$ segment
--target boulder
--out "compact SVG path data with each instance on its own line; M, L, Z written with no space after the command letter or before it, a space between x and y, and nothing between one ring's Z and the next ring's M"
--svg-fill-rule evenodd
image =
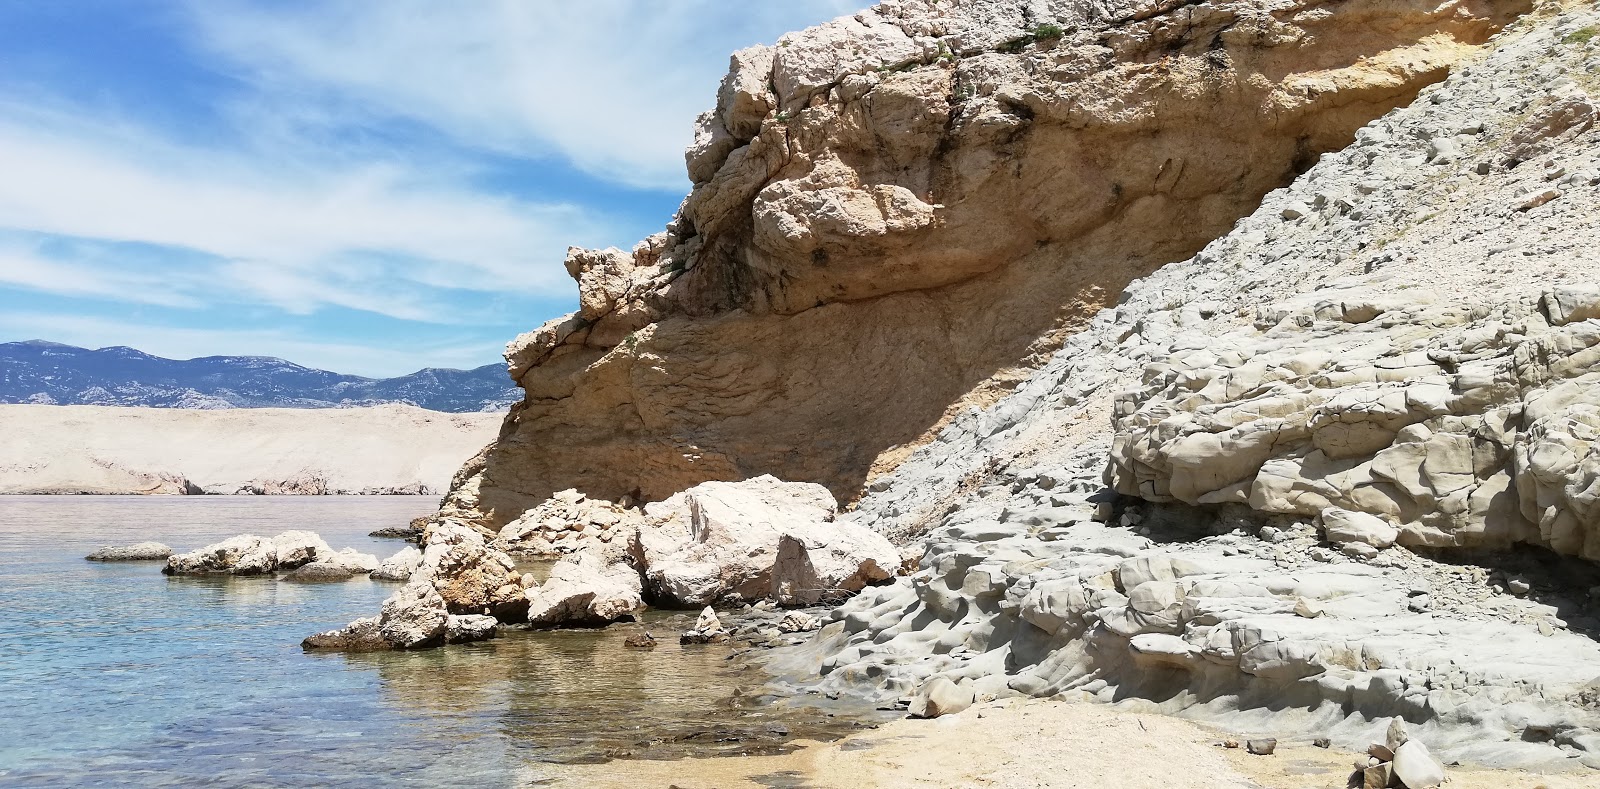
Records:
M326 563L335 565L348 570L350 574L368 574L378 569L379 563L375 555L360 552L353 548L347 548L328 554L318 556L317 563Z
M638 572L620 555L585 552L561 560L552 569L550 577L543 583L526 591L528 622L536 626L601 625L629 617L643 609L642 584Z
M885 538L860 526L832 522L837 505L827 489L817 484L785 482L768 475L736 483L706 482L646 508L647 522L639 531L638 551L644 561L646 581L652 594L669 606L704 606L718 601L775 598L787 604L808 604L827 598L844 597L872 583L893 578L900 562L899 554Z
M729 634L712 608L706 606L701 613L692 629L681 634L679 640L681 644L697 644L722 643L728 640Z
M444 636L449 617L445 602L433 585L425 581L413 581L384 601L377 626L379 634L386 642L399 649L412 649L436 645Z
M483 615L449 615L446 620L444 635L445 643L456 644L487 640L496 637L500 623L494 617Z
M303 640L302 647L307 650L373 651L395 649L416 649L436 646L442 643L477 640L492 637L498 624L491 616L452 616L446 610L444 600L427 580L408 584L384 601L379 616L359 619L340 629L316 634Z
M802 612L796 611L787 613L778 623L778 628L781 633L788 633L809 632L820 628L822 622L816 617Z
M381 562L377 568L371 571L370 575L374 580L404 581L408 580L412 573L422 564L423 554L418 548L408 546Z
M353 570L341 563L328 561L317 561L302 566L290 572L284 579L297 582L318 582L345 581L356 575Z
M170 556L162 571L167 574L220 574L253 575L297 568L332 552L328 545L317 535L308 531L288 531L271 538L264 538L253 535L241 535L185 553Z
M125 546L102 546L92 553L85 557L88 561L107 562L152 561L167 559L173 552L169 546L156 542L143 542Z
M506 622L521 621L526 615L527 599L513 560L503 552L490 546L483 534L465 525L450 521L432 523L424 538L425 546L421 562L411 577L431 582L445 602L449 612L459 614L488 614Z
M1443 783L1446 777L1444 767L1422 742L1417 740L1409 740L1397 748L1392 766L1395 777L1408 789L1433 789Z
M944 676L936 676L923 684L910 706L909 712L913 717L924 718L935 718L943 715L959 713L971 706L975 699L974 692L970 686L959 685Z
M1321 514L1327 541L1340 545L1351 543L1361 543L1378 549L1387 548L1395 544L1399 534L1398 529L1377 516L1363 512L1354 512L1337 508L1325 508Z
M818 525L801 533L786 533L780 536L772 571L772 598L782 606L803 606L839 602L869 585L893 579L899 565L899 553L888 540L875 532L855 525L835 522Z

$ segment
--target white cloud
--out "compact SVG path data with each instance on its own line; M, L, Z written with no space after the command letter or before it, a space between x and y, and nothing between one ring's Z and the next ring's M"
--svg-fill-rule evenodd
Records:
M188 293L169 279L147 273L109 269L86 264L47 259L26 245L8 244L0 247L0 285L59 295L97 298L167 307L194 308L203 306L203 301Z
M257 5L247 0L190 0L185 54L211 59L190 65L242 78L210 97L216 116L130 102L65 104L75 86L7 84L0 98L0 296L0 331L16 339L37 337L88 346L124 343L166 356L258 352L340 371L393 374L423 366L497 357L501 342L480 342L467 327L499 333L507 311L531 328L574 295L561 264L567 244L625 243L647 217L628 215L628 206L653 206L662 195L636 189L678 191L684 184L682 154L694 115L711 105L730 50L856 9L865 0L589 0L567 3L490 0L468 6L399 0ZM427 336L452 335L434 347L391 349L307 337L337 335L357 320L294 320L333 307L437 325ZM150 312L189 326L237 309L305 332L157 327L121 319ZM555 160L624 188L594 190L623 198L616 210L539 179L546 171L588 190L598 185L550 162ZM86 300L78 316L17 310L39 292ZM482 185L517 177L514 194Z
M266 96L293 95L299 102L316 96L436 127L467 145L485 147L517 156L558 154L591 174L631 186L675 190L686 185L682 156L695 114L711 107L730 51L864 7L864 0L788 0L779 3L714 0L585 0L581 2L488 1L465 6L416 0L345 0L288 10L285 6L206 0L191 5L203 37L217 53L242 65Z
M212 286L240 288L239 299L254 294L292 312L305 313L324 305L345 306L408 319L449 319L427 313L427 291L446 280L459 289L566 296L572 285L560 265L566 245L603 237L605 225L588 211L558 203L536 203L473 191L450 180L452 173L420 173L387 162L319 165L311 151L271 159L176 145L143 132L118 125L96 126L66 114L31 112L28 124L0 121L0 227L101 242L150 244L203 253L226 262ZM170 288L155 277L120 270L127 262L62 260L56 255L53 280L64 281L70 271L100 272L101 284L83 283L77 291L94 295L125 293L129 300L161 303ZM38 252L3 279L14 284L45 288L47 254Z

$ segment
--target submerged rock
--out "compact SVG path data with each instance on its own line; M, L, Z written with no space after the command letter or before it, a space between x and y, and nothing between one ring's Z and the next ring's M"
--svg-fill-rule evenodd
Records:
M656 647L659 642L652 634L647 631L641 631L641 632L630 635L624 639L624 647L642 649L652 649Z
M174 551L168 546L157 542L144 542L125 546L103 546L85 557L88 561L109 562L152 561L168 559Z
M285 578L290 581L307 582L344 581L353 577L356 573L350 568L340 563L327 561L319 561L304 565L290 572Z
M483 615L450 615L446 621L444 640L449 644L459 644L486 640L496 637L500 623L494 617Z

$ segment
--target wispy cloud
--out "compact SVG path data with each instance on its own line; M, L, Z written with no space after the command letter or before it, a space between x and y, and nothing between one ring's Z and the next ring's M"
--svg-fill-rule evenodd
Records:
M239 1L205 0L191 5L204 39L217 54L238 64L266 95L349 103L366 112L411 120L437 128L464 143L520 156L543 154L564 157L591 174L637 187L676 190L686 185L682 156L695 115L712 105L729 50L866 6L862 0L800 0L756 3L709 0L590 0L580 3L499 1L474 4L466 14L460 6L416 0L390 0L380 3L343 0L294 8Z
M0 285L59 295L85 297L168 307L195 308L203 306L204 302L167 279L144 272L115 270L89 264L53 260L39 255L31 245L7 243L0 245Z
M29 127L0 122L0 226L73 237L180 247L268 268L315 270L354 254L430 261L456 269L463 288L536 290L567 286L558 264L568 240L600 236L601 221L582 209L558 203L535 203L471 191L436 176L385 162L319 168L306 161L276 161L174 145L135 130L120 129L110 134L80 119L58 115Z
M753 3L736 0L590 0L579 4L488 0L466 7L412 0L270 3L251 0L173 0L183 12L153 14L167 39L139 40L166 53L148 74L115 70L133 60L100 57L92 48L57 52L48 28L33 38L47 61L74 57L82 72L12 69L0 82L0 339L43 338L84 345L142 344L161 354L271 353L333 369L366 370L471 359L489 361L515 329L535 326L572 301L573 287L561 264L567 245L625 244L655 228L684 182L682 156L695 114L711 105L730 50L856 9L862 0L800 0ZM69 14L53 23L116 24L92 13ZM162 105L176 72L191 93ZM58 302L40 308L31 294L47 294ZM249 313L249 330L229 317ZM398 326L407 339L386 338Z

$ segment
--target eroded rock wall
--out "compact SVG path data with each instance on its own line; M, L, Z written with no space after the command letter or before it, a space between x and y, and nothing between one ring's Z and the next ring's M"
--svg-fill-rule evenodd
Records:
M1330 737L1353 748L1380 736L1389 715L1406 717L1429 746L1473 762L1600 767L1595 678L1600 661L1600 575L1590 560L1595 452L1596 290L1600 258L1590 241L1600 229L1600 137L1586 108L1600 92L1600 13L1587 7L1565 14L1555 7L1520 21L1415 103L1377 120L1197 255L1137 282L1006 399L966 412L872 488L848 519L928 547L914 574L836 609L816 640L774 664L837 691L906 699L942 677L979 695L1026 694L1121 702L1224 723L1239 732ZM1329 505L1344 511L1332 531L1316 518Z
M695 187L671 225L630 252L573 250L567 266L579 285L580 310L517 339L506 351L511 373L526 392L496 442L459 474L444 513L496 527L567 487L606 499L658 500L701 481L770 475L827 485L842 501L855 498L873 473L900 459L967 404L990 404L1134 279L1192 254L1324 152L1345 146L1356 128L1416 94L1528 5L1522 1L1118 3L892 2L734 55L715 110L703 116L686 162Z

